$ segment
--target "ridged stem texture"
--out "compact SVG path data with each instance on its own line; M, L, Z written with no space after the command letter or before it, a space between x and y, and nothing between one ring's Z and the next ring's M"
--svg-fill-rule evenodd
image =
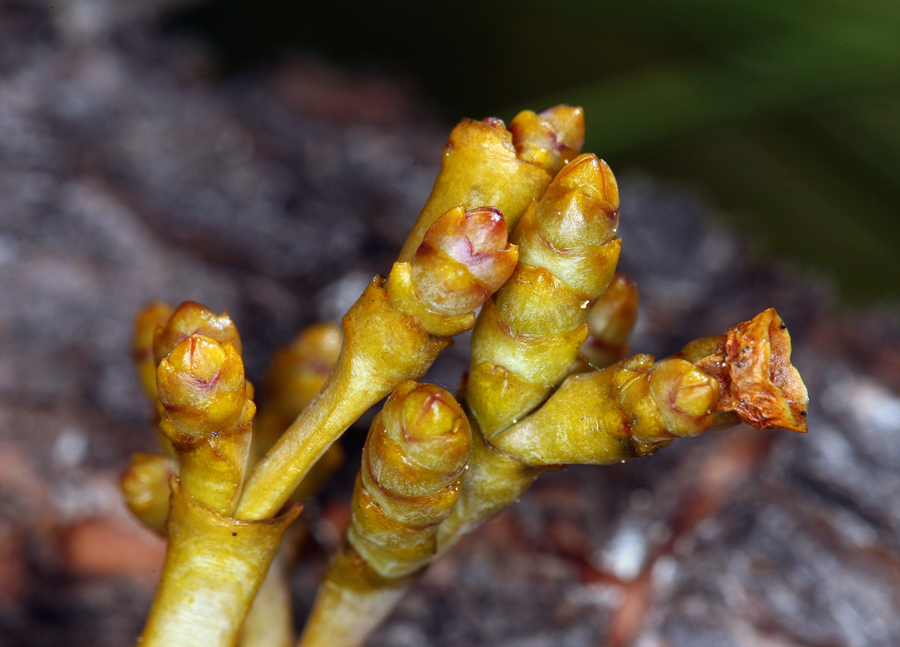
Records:
M459 485L471 448L471 432L464 412L449 393L433 385L404 382L390 397L370 428L354 493L351 521L346 533L346 547L340 556L333 561L300 643L301 647L357 647L391 609L405 588L410 576L429 562L436 552L435 534L439 523L448 517L459 495ZM361 607L378 612L366 615L358 613Z
M387 284L378 276L343 319L343 345L337 364L320 392L251 473L235 515L242 519L263 519L276 513L322 454L368 408L394 390L402 381L420 379L442 350L452 343L452 336L471 328L476 318L471 311L488 298L493 287L503 284L516 264L517 250L507 243L506 225L495 209L464 210L454 207L431 225L411 263L396 262Z
M439 555L499 510L515 502L542 472L564 464L608 464L649 455L677 438L693 436L738 422L735 411L742 421L758 428L787 428L802 418L807 405L805 388L790 361L789 335L774 311L768 311L726 332L722 337L701 339L688 345L682 353L654 364L652 356L638 355L604 369L570 376L544 405L490 442L474 428L474 446L458 504L438 532ZM685 358L703 355L694 363Z
M519 249L519 262L511 277L483 309L473 332L471 369L466 391L468 406L489 441L539 405L569 371L588 332L584 321L594 302L606 289L613 276L621 243L615 236L618 220L618 188L609 167L593 155L582 155L564 168L550 185L542 199L531 204L512 236Z
M560 104L539 114L525 110L513 119L508 130L501 119L490 118L482 121L464 120L453 130L444 148L441 168L431 193L400 253L398 261L410 263L430 226L446 211L461 205L465 209L492 205L505 216L508 229L512 231L532 199L539 198L559 170L580 152L584 138L583 112L580 108Z

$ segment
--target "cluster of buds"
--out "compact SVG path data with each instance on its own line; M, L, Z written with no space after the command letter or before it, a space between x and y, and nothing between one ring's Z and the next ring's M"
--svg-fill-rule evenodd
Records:
M300 647L352 647L362 645L370 631L390 612L417 573L489 517L517 500L542 473L565 464L608 464L649 455L676 440L735 424L806 431L807 392L790 359L790 340L785 325L772 309L715 337L696 340L671 357L627 356L638 305L637 287L615 272L622 240L617 237L619 194L610 166L592 154L579 154L585 133L581 109L561 105L541 113L523 111L506 127L501 120L464 121L452 131L434 189L387 278L376 277L337 327L322 323L306 330L272 362L254 432L253 387L245 380L238 333L230 319L191 302L177 308L154 303L137 317L134 351L142 383L155 407L163 453L137 456L121 482L132 511L151 527L167 535L169 546L160 588L142 638L144 646L294 645L283 559L275 559L279 540L300 509L295 502L312 494L343 458L335 440L371 406L389 396L369 430L353 497L351 519L300 640ZM460 401L439 387L417 383L454 336L472 329L472 365L459 390Z

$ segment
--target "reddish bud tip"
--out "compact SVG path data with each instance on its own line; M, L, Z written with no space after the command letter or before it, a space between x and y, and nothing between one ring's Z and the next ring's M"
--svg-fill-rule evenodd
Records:
M507 243L507 229L501 213L494 207L483 207L464 212L461 206L444 213L428 230L412 261L412 277L417 293L431 310L446 315L466 313L478 307L509 278L517 261L517 249Z
M548 109L539 114L529 111L523 111L516 116L509 126L518 155L520 159L546 166L555 174L580 152L584 139L584 125L583 112L581 108L564 105L560 105Z
M467 461L471 447L471 436L468 421L460 405L450 393L436 385L405 382L395 391L385 404L382 416L386 427L390 427L404 456L419 464L447 475L450 479L462 469ZM400 460L401 456L395 456L387 460Z
M175 346L169 355L161 361L157 373L159 396L169 420L191 436L213 431L221 431L235 427L252 417L253 404L246 400L246 385L242 360L232 343L222 343L201 335L192 335ZM251 406L245 411L245 402Z
M226 312L216 316L211 310L201 304L194 302L188 301L183 303L174 311L166 324L156 329L153 340L153 351L156 365L179 343L191 335L199 334L224 343L231 343L240 354L241 350L241 341L236 327Z

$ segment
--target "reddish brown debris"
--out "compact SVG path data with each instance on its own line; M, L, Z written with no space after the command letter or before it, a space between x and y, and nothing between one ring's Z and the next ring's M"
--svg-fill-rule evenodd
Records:
M719 380L721 387L718 411L735 411L745 424L758 429L775 428L806 433L807 429L808 394L798 372L790 363L791 341L786 326L772 307L752 319L726 331L719 343L715 353L698 361L696 365Z

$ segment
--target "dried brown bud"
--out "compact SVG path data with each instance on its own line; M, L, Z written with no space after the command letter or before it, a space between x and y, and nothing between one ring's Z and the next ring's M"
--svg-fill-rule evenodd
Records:
M191 335L196 334L202 335L223 343L230 342L240 355L241 349L241 341L236 327L226 312L218 316L201 304L189 301L182 303L172 314L167 323L155 330L153 340L153 353L156 365L179 343Z
M515 267L518 256L517 248L508 244L506 226L501 213L495 208L487 207L464 211L461 206L444 213L428 230L412 261L411 273L415 291L429 309L441 315L454 315L469 312L483 304L508 278Z
M719 342L715 353L698 361L696 365L722 383L718 411L735 411L743 422L757 429L776 428L802 432L807 432L808 393L797 370L790 363L791 347L790 337L785 325L774 309L770 308L752 319L728 330Z

